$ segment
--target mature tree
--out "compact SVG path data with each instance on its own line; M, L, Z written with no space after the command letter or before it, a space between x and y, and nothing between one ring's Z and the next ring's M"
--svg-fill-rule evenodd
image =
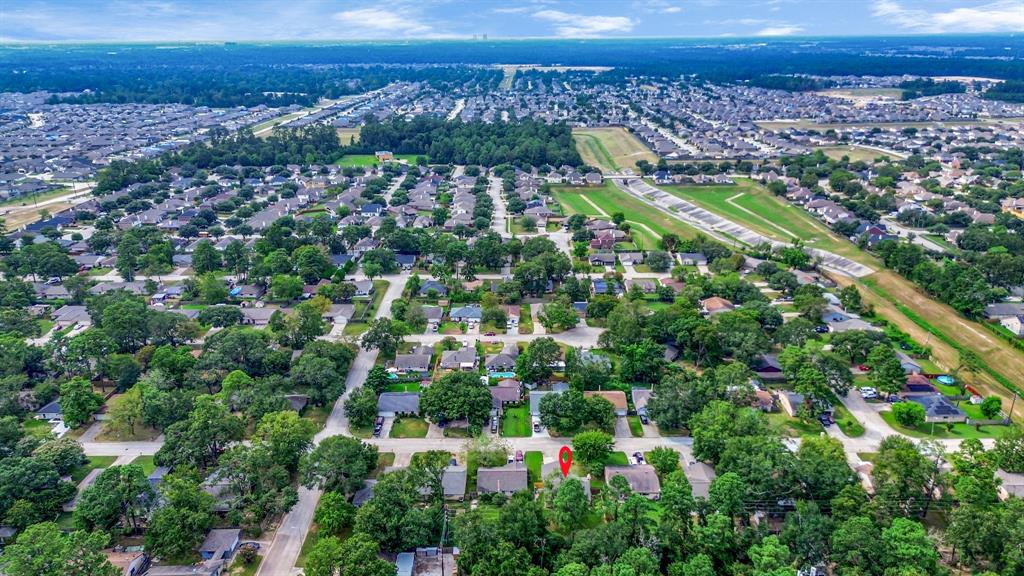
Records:
M1024 473L1024 425L1016 424L1012 424L1002 437L996 440L994 449L994 453L1001 468L1012 473Z
M793 305L804 317L813 322L819 322L826 308L827 303L823 295L824 291L821 287L816 284L806 284L801 286L794 292L793 301Z
M222 261L220 253L209 240L203 239L198 242L193 250L192 259L192 267L194 272L198 275L203 275L220 269L222 265Z
M852 313L858 314L863 311L863 305L861 296L859 290L856 285L850 284L839 291L839 300L845 310Z
M781 543L777 536L772 535L763 539L760 543L753 546L747 551L753 565L753 576L795 576L796 572L791 566L791 555L790 550L785 544Z
M224 303L228 299L229 293L222 279L213 273L207 273L197 277L197 287L200 299L203 304L211 306Z
M516 359L516 373L521 381L533 384L545 381L553 372L553 367L561 357L561 349L553 339L548 337L542 337L532 341L525 352Z
M548 330L559 331L571 329L577 325L579 318L575 311L570 304L567 298L558 298L553 302L545 305L542 312L539 316L540 323Z
M336 491L349 495L359 489L368 475L376 468L378 455L376 447L362 442L354 438L343 436L333 436L325 439L310 452L302 457L299 468L303 485L328 491Z
M6 546L0 559L0 569L8 576L118 576L123 572L111 565L103 551L109 540L108 535L100 531L93 532L77 531L67 534L54 522L44 522L29 527L20 535L15 543Z
M574 454L581 464L594 474L600 474L603 470L606 461L614 444L614 440L609 434L599 431L584 431L574 436L572 442Z
M825 561L827 556L829 536L832 530L832 524L831 519L821 513L817 504L813 502L797 501L796 510L787 515L781 536L783 541L793 552L802 564L815 564Z
M738 408L733 404L719 400L711 401L699 414L691 418L690 426L693 437L693 453L697 459L717 462L725 450L729 439L738 436L764 436L768 428L764 415L749 408Z
M721 514L733 517L741 516L745 508L744 498L747 492L747 485L739 475L734 472L727 472L715 478L709 489L709 503L714 510Z
M380 543L383 549L390 551L401 550L426 545L436 525L436 509L430 508L424 509L419 505L422 499L417 482L408 470L386 473L379 477L372 497L357 511L354 529L357 533L372 534Z
M687 559L684 563L673 564L669 566L669 576L715 576L716 574L712 560L707 554L697 554Z
M177 472L164 477L160 485L160 497L164 503L153 512L146 531L145 540L146 549L155 556L172 557L189 553L201 543L206 533L212 526L215 518L213 513L214 497L203 490L197 475L189 472Z
M201 324L217 327L225 327L237 325L241 323L243 316L240 308L233 306L210 306L200 311L198 319Z
M92 485L83 492L74 512L74 520L76 527L86 530L109 530L117 528L133 534L139 527L146 514L148 506L153 500L155 494L141 466L133 464L121 466L112 466L104 470Z
M344 411L346 416L355 427L365 428L372 425L377 415L377 404L378 400L377 395L374 390L365 386L359 386L351 392L345 400L344 405Z
M257 426L254 437L265 442L271 450L274 461L291 472L295 471L301 457L311 447L313 437L317 431L317 426L313 421L299 416L295 411L287 410L278 412L272 412L264 415Z
M831 535L830 542L832 559L836 564L837 573L841 576L862 576L866 574L875 575L880 574L883 567L881 563L882 544L880 527L871 519L863 516L855 516L837 525Z
M32 455L52 463L58 474L62 476L69 474L72 469L86 462L84 452L81 444L73 438L66 436L61 438L49 440L41 444L32 451ZM18 450L22 443L19 442Z
M103 406L103 397L93 391L89 381L81 377L76 377L62 384L60 388L60 403L65 423L71 428L77 428L91 419L93 414Z
M305 570L307 576L332 576L337 573L347 576L392 576L395 571L395 565L379 556L380 547L373 537L358 533L339 543L334 537L327 537L318 542L310 553ZM327 542L321 546L321 541Z
M889 527L883 530L881 538L883 547L882 552L883 563L886 567L886 573L905 574L937 574L939 555L934 544L929 538L923 526L918 522L902 518L896 518Z
M906 381L906 374L892 347L887 344L881 344L874 347L869 354L866 361L867 366L871 369L869 376L870 381L881 390L894 395L902 388Z
M803 497L815 501L829 500L836 496L846 487L855 482L856 477L847 463L842 443L838 440L829 436L809 437L803 438L794 460L793 475Z
M990 420L994 420L998 418L1002 412L1002 402L1000 398L996 396L988 396L981 402L980 409L985 418Z
M554 521L564 531L572 532L582 527L582 522L590 510L589 501L580 480L574 476L563 480L559 485L552 501L552 506Z
M229 516L249 531L262 531L264 520L286 513L298 500L297 492L291 481L291 476L285 467L275 460L272 449L268 443L258 440L250 445L236 444L224 452L219 459L215 477L225 483L230 497L231 510Z
M186 418L173 424L166 429L165 442L156 454L157 463L168 466L189 465L204 469L214 464L222 453L230 443L241 439L244 427L242 421L231 413L227 406L213 396L203 395L197 397L193 408Z
M421 412L436 423L465 419L469 422L471 431L480 429L488 418L492 405L492 397L486 386L482 385L478 375L461 371L447 374L427 388L421 393L420 406Z
M651 450L648 460L654 467L660 476L666 476L680 468L680 456L677 451L667 446L660 446Z
M109 420L109 426L114 430L123 435L134 436L136 425L142 422L143 418L142 388L134 386L113 401L108 412Z
M930 506L934 491L942 486L943 476L940 467L942 453L938 447L930 444L918 445L901 436L889 436L882 440L873 471L876 489L876 498L871 502L877 514L882 517L924 515Z
M607 357L579 349L573 348L566 351L566 374L569 379L570 386L577 391L590 390L603 390L611 380L612 366L611 360Z
M620 370L621 376L625 381L643 384L651 384L660 380L661 372L665 364L664 355L666 348L650 339L645 339L638 343L622 346L622 365Z
M407 333L407 328L403 323L385 317L374 319L361 339L361 344L364 350L378 349L384 356L393 356L404 341L404 337Z
M329 535L337 536L352 525L356 512L356 508L348 502L344 494L338 492L328 491L322 495L315 512L314 519L321 531Z
M895 420L902 426L910 428L915 428L925 423L926 417L926 411L922 405L912 401L898 402L892 406L892 413Z

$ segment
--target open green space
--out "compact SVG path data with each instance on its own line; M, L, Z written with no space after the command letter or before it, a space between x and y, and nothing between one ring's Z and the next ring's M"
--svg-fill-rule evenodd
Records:
M531 427L532 423L529 406L525 404L523 405L505 408L501 422L501 435L507 437L530 437L532 432Z
M620 190L611 181L606 181L602 186L586 188L557 187L552 189L553 196L562 206L564 212L568 215L578 213L593 217L609 218L613 213L620 212L626 214L626 222L630 223L634 241L642 245L642 249L657 249L659 238L672 232L682 238L691 238L697 235L697 231L680 220Z
M343 156L334 163L342 166L369 167L382 164L373 154L351 154ZM412 154L397 154L393 156L395 160L404 160L411 163L415 163L418 155Z
M818 436L822 431L822 425L816 421L808 422L797 418L791 417L781 411L768 414L768 418L769 422L776 426L783 434L790 437L813 436Z
M890 409L879 413L885 422L897 432L916 438L948 439L987 438L999 438L1011 428L1006 426L994 425L977 427L964 423L954 423L950 429L945 423L927 423L917 428L909 428L902 426L896 422L894 415Z
M92 456L87 458L87 462L71 470L70 474L72 481L76 484L80 483L91 471L98 469L103 469L107 468L113 464L117 457L113 456Z
M426 437L429 426L426 420L422 418L410 417L400 417L394 421L390 434L390 438L422 438Z
M636 161L645 160L653 164L658 161L657 156L641 141L626 128L618 127L576 128L572 130L577 150L586 164L597 167L605 171L618 171L626 169L636 170Z
M870 162L880 157L888 159L898 159L897 155L870 148L854 145L846 145L844 146L833 146L818 148L828 157L835 160L840 160L845 156L852 162L862 161L865 162Z
M38 204L40 202L54 199L72 192L66 187L61 187L56 189L44 192L17 196L0 202L0 207L17 206L25 206ZM48 206L43 206L44 209L49 208Z

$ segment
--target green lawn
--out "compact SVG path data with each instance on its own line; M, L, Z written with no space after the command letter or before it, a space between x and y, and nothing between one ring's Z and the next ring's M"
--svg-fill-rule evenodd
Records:
M800 419L791 417L783 412L776 412L768 415L769 421L779 427L783 433L791 437L798 437L806 435L818 436L822 431L822 427L820 423L816 422L806 422Z
M996 425L988 426L982 426L979 431L975 426L962 423L954 424L952 430L947 430L946 425L941 423L925 424L915 429L903 427L897 423L892 412L888 410L879 413L883 420L895 430L905 435L917 438L960 439L975 438L999 438L1008 431L1009 427Z
M395 453L391 452L382 452L378 454L378 460L376 468L370 475L372 477L378 476L384 469L393 465L395 460Z
M605 466L624 466L629 465L629 459L625 452L619 451L611 452L608 458L605 462Z
M51 435L51 431L53 426L45 420L37 419L33 418L25 421L23 424L24 429L27 434L41 438L45 438Z
M343 166L368 167L383 164L372 154L352 154L343 156L334 163ZM418 155L412 154L394 154L395 160L405 160L410 163L415 164Z
M528 470L528 479L531 484L543 481L542 475L543 453L539 451L527 451L524 455L525 463Z
M644 433L642 424L638 416L628 416L627 419L629 425L630 431L633 437L643 437Z
M507 437L530 437L532 433L532 421L528 404L524 404L520 406L507 407L504 411L501 423L501 435Z
M626 221L630 223L633 239L642 245L643 249L657 249L659 238L668 233L674 233L683 238L692 238L698 232L677 218L647 204L619 189L609 180L603 186L580 189L576 188L552 188L552 195L562 206L566 214L580 213L590 216L600 216L602 210L609 216L617 212L623 212L626 216ZM596 204L598 209L588 203L587 199Z
M67 187L61 187L56 189L44 192L34 194L20 195L0 202L0 207L15 206L25 206L56 198L71 192Z
M54 325L54 321L47 319L37 319L36 322L40 329L40 335L44 336L50 332Z
M253 562L249 564L243 563L240 559L235 561L232 565L228 576L255 576L262 562L263 558L262 556L257 556Z
M699 186L657 185L661 189L767 236L783 242L791 242L795 239L799 239L809 246L828 250L864 262L865 255L856 246L835 235L822 223L816 220L803 209L775 196L762 186L750 180L737 178L737 185Z
M151 474L157 467L154 462L154 458L151 454L146 456L139 456L132 460L131 464L142 465L143 471L147 476Z
M426 436L429 426L426 420L422 418L410 417L403 417L395 420L390 433L390 438L423 438Z
M70 474L72 481L76 484L80 483L92 470L99 469L104 469L112 465L117 458L114 456L93 456L88 458L86 463L73 469Z
M419 382L408 382L404 383L389 384L385 387L385 392L419 392L421 388Z
M848 437L854 438L862 436L865 432L863 425L853 416L845 406L840 403L836 402L833 407L835 420L841 431Z

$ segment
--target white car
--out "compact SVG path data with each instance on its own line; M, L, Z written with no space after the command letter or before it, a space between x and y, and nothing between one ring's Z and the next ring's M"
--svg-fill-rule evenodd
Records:
M878 392L875 388L869 387L863 387L859 389L861 396L865 399L873 399L878 398Z

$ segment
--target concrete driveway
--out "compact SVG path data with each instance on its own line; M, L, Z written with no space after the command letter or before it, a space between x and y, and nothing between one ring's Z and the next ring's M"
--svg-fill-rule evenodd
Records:
M631 438L632 434L626 417L622 416L617 416L615 421L614 438Z

